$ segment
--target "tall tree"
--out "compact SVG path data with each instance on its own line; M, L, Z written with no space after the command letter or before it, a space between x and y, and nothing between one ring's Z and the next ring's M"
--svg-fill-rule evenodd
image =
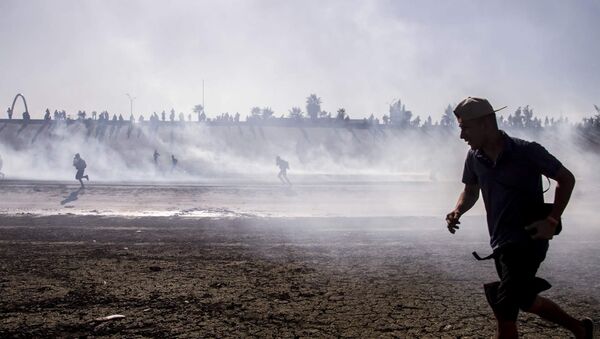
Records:
M522 110L523 114L523 119L522 117L523 122L523 126L526 128L531 128L535 127L535 122L533 116L533 110L528 107L530 106L526 105Z
M454 127L456 124L456 119L454 115L452 106L449 104L445 110L443 115L440 121L440 125L444 127Z
M433 124L431 116L428 116L428 117L425 121L422 126L424 129L428 129L432 127Z
M262 109L262 117L265 121L266 120L270 118L274 115L274 111L269 107L266 107Z
M511 127L518 128L523 128L524 126L524 121L521 107L518 107L512 116L511 118L509 115L509 121L511 125Z
M306 111L310 118L314 120L318 118L319 114L321 111L321 106L322 102L321 98L317 97L316 94L311 94L307 97L306 102Z
M259 107L253 107L251 110L251 118L254 119L259 119L261 117L262 111Z
M200 104L193 106L193 112L197 114L200 114L204 112L204 107Z
M293 119L300 119L303 117L303 113L301 109L298 107L293 107L289 110L288 115L289 117Z
M199 121L204 121L206 117L204 113L204 109L203 105L199 104L193 107L193 112L197 114L198 120ZM163 110L162 115L162 119L164 122L165 118L165 113Z
M416 128L420 127L421 123L421 119L420 116L417 116L416 118L411 121L411 125L412 127L416 127Z

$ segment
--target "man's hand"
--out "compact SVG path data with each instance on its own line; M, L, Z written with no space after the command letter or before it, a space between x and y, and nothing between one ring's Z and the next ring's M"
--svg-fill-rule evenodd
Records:
M454 234L459 227L458 224L460 224L459 217L460 219L461 214L456 210L453 211L447 214L446 219L448 229L451 234Z
M525 227L525 230L531 234L532 239L539 240L537 239L545 240L549 240L553 238L557 225L558 224L553 222L548 219L543 219L537 221L532 224Z

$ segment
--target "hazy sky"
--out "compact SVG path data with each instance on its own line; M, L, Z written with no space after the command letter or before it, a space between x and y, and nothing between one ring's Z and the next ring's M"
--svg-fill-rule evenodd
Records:
M1 0L0 43L0 97L3 117L15 94L21 92L27 98L33 117L41 117L44 108L65 109L73 115L79 109L129 114L129 102L125 92L135 95L134 114L174 109L188 113L195 104L202 103L202 79L205 83L205 103L209 117L224 112L239 112L244 116L255 106L274 108L276 115L286 114L293 105L305 109L305 98L313 92L323 99L323 109L332 112L343 106L353 118L386 113L390 102L398 97L417 115L439 118L444 108L468 95L488 97L495 107L508 105L512 112L518 106L529 104L537 115L567 115L575 120L593 113L593 104L600 104L600 1L454 1L328 1L324 0L280 1L54 1Z

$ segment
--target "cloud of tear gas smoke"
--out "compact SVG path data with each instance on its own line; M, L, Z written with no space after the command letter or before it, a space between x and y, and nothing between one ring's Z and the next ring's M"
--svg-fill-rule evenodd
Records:
M56 122L49 125L7 123L0 135L0 151L5 160L5 171L11 178L64 180L71 178L74 172L71 162L74 153L80 153L88 165L87 171L95 180L198 180L214 178L231 178L274 177L278 171L274 156L279 155L291 163L290 176L322 175L327 176L377 175L398 179L429 180L447 172L446 164L458 162L445 155L452 152L439 148L453 139L444 134L395 129L291 128L256 126L206 126L201 124L163 125L158 127L123 124L88 129L82 122L68 124ZM449 144L455 149L465 149L455 140ZM154 149L161 154L156 165L153 159ZM173 169L171 155L179 160Z
M249 125L211 126L196 123L147 125L133 124L85 124L79 121L68 124L60 120L47 125L35 124L6 123L0 132L0 154L4 160L4 172L9 178L55 180L71 180L75 172L72 163L73 154L78 153L88 162L86 172L95 180L118 181L166 180L171 181L241 180L276 181L277 169L274 156L278 155L291 163L288 175L293 181L318 180L353 180L362 176L361 180L390 181L460 181L467 146L458 138L458 130L435 128L430 130L387 128L304 128ZM580 147L574 127L563 125L533 132L515 131L509 133L528 140L536 140L545 146L580 178L594 179L598 157ZM156 164L153 159L154 150L161 154ZM171 160L173 154L178 161L174 167Z

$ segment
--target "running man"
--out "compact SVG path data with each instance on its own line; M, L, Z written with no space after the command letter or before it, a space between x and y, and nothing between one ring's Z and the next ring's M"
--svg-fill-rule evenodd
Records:
M472 207L478 199L481 191L487 215L487 220L493 254L483 259L473 253L480 260L493 258L500 281L484 285L485 294L497 320L497 338L518 338L517 319L519 311L530 312L570 330L576 338L592 338L594 323L588 318L580 320L572 317L551 300L537 294L552 287L547 281L536 276L537 270L545 258L550 241L560 228L560 218L568 203L575 183L574 175L540 144L511 137L498 129L495 111L486 99L469 97L459 103L454 112L460 126L460 137L470 146L465 163L462 181L465 185L454 210L446 215L448 231L454 235L458 227L460 217ZM545 212L542 185L542 174L557 181L554 204Z
M84 175L85 168L87 167L86 162L80 156L78 152L74 157L73 161L73 165L77 170L75 178L80 181L81 187L81 189L85 187L83 183L82 178L84 178L88 181L89 181L89 177L88 175Z
M278 177L283 184L287 184L291 185L290 181L287 177L287 169L289 169L289 163L278 156L276 156L276 166L278 166L280 170Z
M171 171L175 170L177 166L178 160L172 153L171 159L172 165Z
M160 156L160 155L156 149L155 149L153 154L153 158L155 165L158 165L158 160Z

